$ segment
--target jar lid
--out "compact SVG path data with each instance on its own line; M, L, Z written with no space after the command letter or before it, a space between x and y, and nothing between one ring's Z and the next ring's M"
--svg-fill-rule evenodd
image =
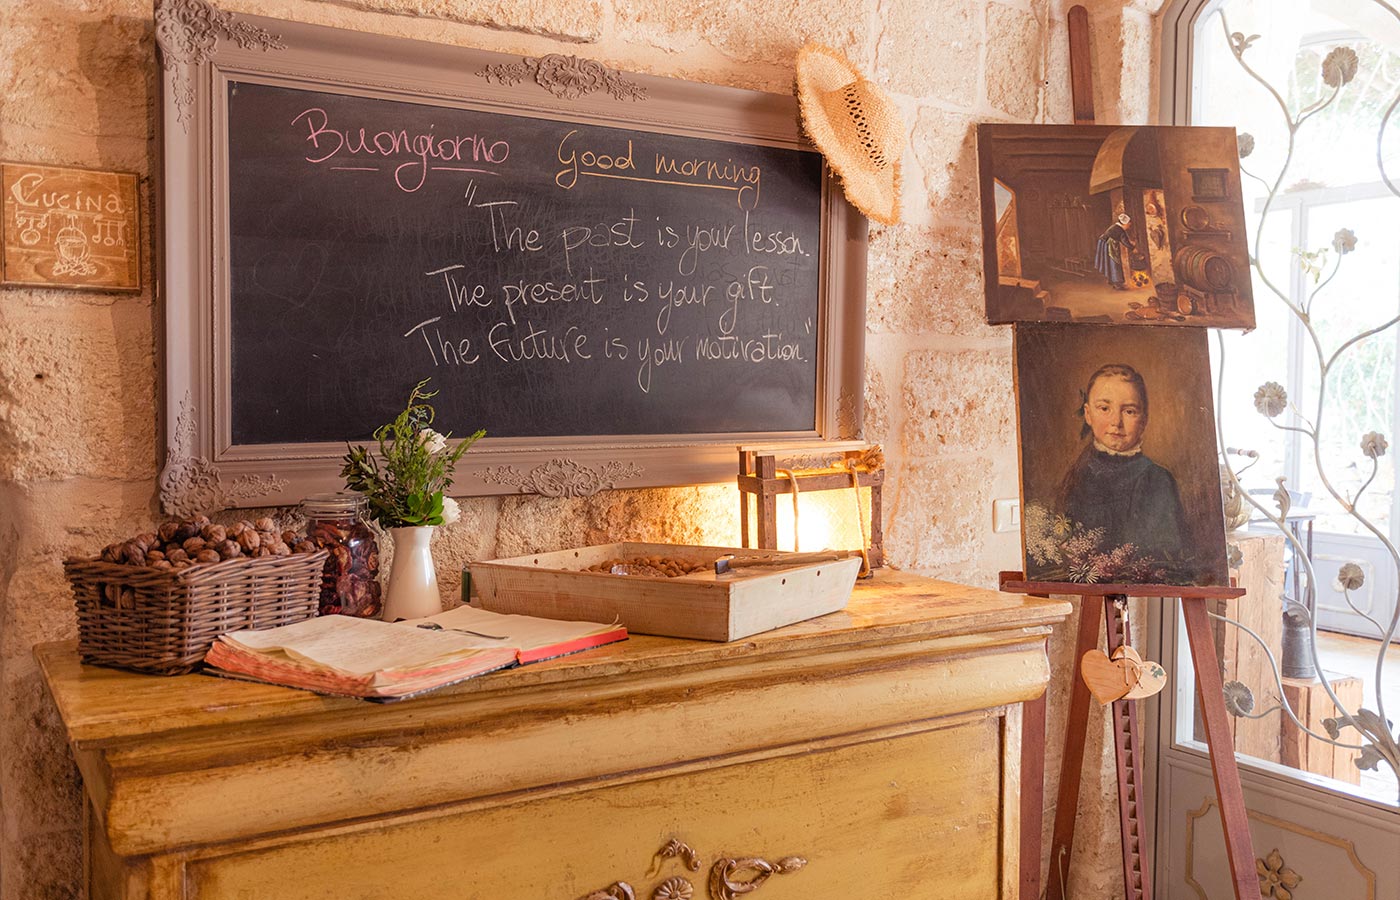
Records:
M302 501L301 510L308 518L362 516L368 507L367 497L359 493L347 491L309 495Z

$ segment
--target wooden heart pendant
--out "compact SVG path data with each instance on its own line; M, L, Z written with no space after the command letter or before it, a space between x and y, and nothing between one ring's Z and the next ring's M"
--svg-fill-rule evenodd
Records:
M1149 660L1143 660L1132 647L1124 646L1116 649L1113 658L1128 657L1137 668L1136 684L1124 695L1123 699L1140 699L1153 696L1165 688L1167 672L1159 663Z
M1131 646L1121 646L1110 656L1097 649L1086 652L1081 659L1081 676L1091 692L1100 703L1106 705L1120 699L1139 699L1151 696L1162 690L1166 681L1166 672L1160 664L1152 661L1144 661Z
M1092 694L1101 704L1106 705L1122 698L1137 685L1137 668L1133 661L1123 657L1112 659L1102 651L1095 648L1085 653L1081 659L1081 676Z

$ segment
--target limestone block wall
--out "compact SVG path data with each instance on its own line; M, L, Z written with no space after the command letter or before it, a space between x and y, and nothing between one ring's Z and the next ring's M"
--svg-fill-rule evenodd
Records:
M808 39L838 47L892 91L909 125L903 226L871 228L865 436L883 443L890 463L885 546L893 566L984 586L1018 561L1017 536L991 534L991 500L1017 494L1009 330L983 325L973 125L980 120L1069 122L1068 62L1063 0L447 0L220 0L224 9L520 54L578 53L618 68L771 91L790 91L793 54ZM76 627L59 560L147 528L159 518L154 484L162 451L156 427L162 312L151 287L135 296L44 290L0 291L0 827L0 900L77 897L80 889L80 796L75 769L30 655L35 642L72 638ZM159 88L150 0L10 0L0 3L0 159L108 168L140 172L146 207L143 268L159 275L149 236L160 185L155 127ZM467 560L627 538L718 543L738 539L732 485L667 490L619 491L585 499L491 498L465 502L463 520L441 534L435 548L446 591L456 592L453 574ZM1091 1L1100 122L1145 121L1151 92L1151 17L1161 0ZM1086 779L1072 889L1075 896L1113 898L1117 851L1110 771ZM1052 646L1059 677L1051 695L1052 772L1073 643L1073 622Z

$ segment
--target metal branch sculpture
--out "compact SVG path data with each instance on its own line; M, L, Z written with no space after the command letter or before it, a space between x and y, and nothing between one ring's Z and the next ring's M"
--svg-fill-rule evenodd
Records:
M1331 282L1342 265L1342 258L1356 250L1356 235L1346 227L1336 232L1330 248L1294 250L1298 263L1315 284L1305 301L1296 301L1276 284L1260 259L1264 227L1294 158L1300 128L1339 99L1358 72L1358 54L1351 47L1335 46L1321 63L1321 79L1330 91L1300 110L1292 110L1282 94L1251 66L1246 56L1261 36L1231 32L1223 10L1219 16L1231 52L1243 71L1267 91L1280 113L1287 132L1286 152L1277 174L1271 181L1240 166L1242 172L1267 190L1254 234L1251 260L1258 280L1301 324L1318 368L1317 403L1311 420L1291 401L1282 385L1268 381L1255 391L1254 406L1274 427L1311 441L1319 483L1349 517L1378 541L1400 574L1400 553L1386 532L1359 509L1361 497L1374 481L1389 444L1384 435L1373 431L1359 437L1360 452L1371 462L1369 475L1350 496L1337 488L1331 462L1324 456L1322 440L1332 377L1344 356L1365 340L1395 327L1400 315L1349 337L1328 354L1311 313L1318 296ZM1258 633L1223 615L1216 618L1244 631L1263 648L1272 669L1278 696L1277 704L1256 713L1251 688L1235 681L1225 684L1227 707L1235 716L1258 718L1282 709L1307 735L1360 753L1355 764L1362 769L1376 769L1382 761L1400 777L1400 741L1387 715L1382 689L1386 652L1400 625L1400 596L1387 623L1365 614L1352 601L1352 593L1364 584L1363 568L1351 562L1342 567L1339 577L1347 604L1373 626L1380 641L1375 666L1377 709L1348 709L1339 699L1318 659L1316 608L1316 572L1298 536L1284 524L1291 502L1283 477L1278 478L1272 509L1245 491L1240 478L1259 459L1255 451L1228 449L1223 457L1228 489L1276 526L1293 547L1293 559L1304 568L1303 597L1285 597L1286 611L1306 624L1308 651L1324 690L1341 714L1323 722L1326 735L1307 728L1287 702L1278 663ZM1386 130L1400 102L1400 93L1385 107L1377 135L1377 158L1384 185L1399 198L1400 188L1386 171L1383 147ZM1217 383L1217 430L1224 434L1221 416L1225 343L1220 337L1220 373ZM1239 146L1242 160L1254 151L1255 139L1242 133ZM1383 0L1371 0L1399 21L1400 12ZM1236 469L1232 456L1251 460ZM1328 250L1335 252L1335 262L1328 267ZM1291 420L1278 421L1287 410L1293 413Z

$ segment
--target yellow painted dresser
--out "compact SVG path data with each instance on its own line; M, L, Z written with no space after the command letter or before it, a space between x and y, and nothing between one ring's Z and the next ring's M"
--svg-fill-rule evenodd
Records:
M473 680L414 700L379 705L197 675L162 679L79 665L73 643L42 645L36 651L84 777L87 806L86 876L92 899L305 900L581 900L826 900L983 900L1016 896L1020 703L1041 696L1048 678L1046 634L1070 612L1067 604L885 573L859 586L845 611L724 645L635 635L625 643Z

